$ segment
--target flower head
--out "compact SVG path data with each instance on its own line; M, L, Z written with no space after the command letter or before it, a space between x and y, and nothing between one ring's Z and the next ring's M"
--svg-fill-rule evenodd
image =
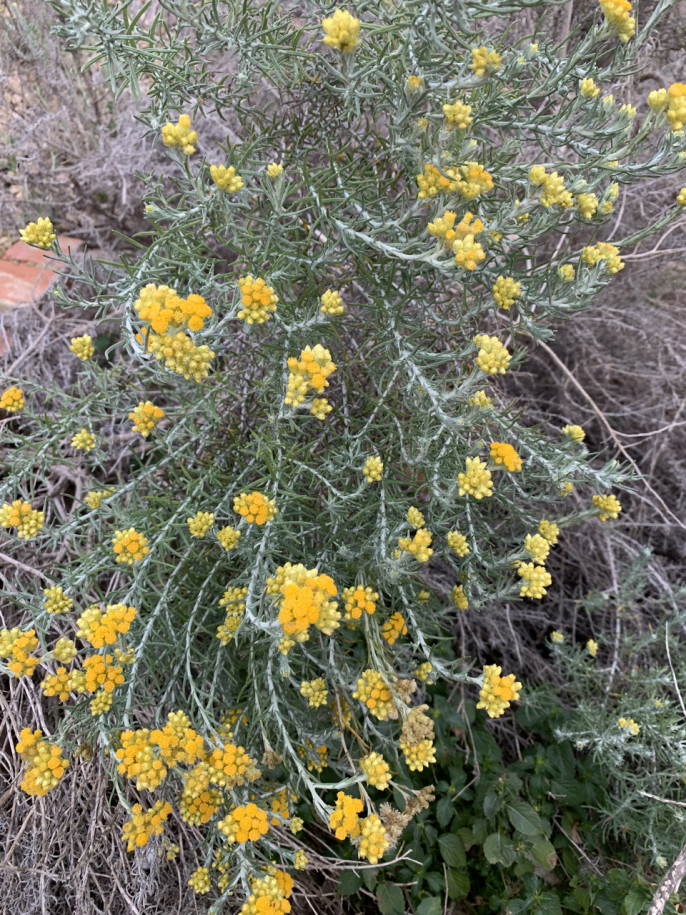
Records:
M71 338L69 349L79 360L86 362L95 354L95 349L93 344L92 337L88 334L81 335L83 336Z
M499 69L501 62L501 57L499 53L494 50L490 50L484 46L476 48L472 48L471 52L472 56L472 63L471 68L476 76L482 77L489 73L495 73Z
M9 413L18 412L24 408L25 404L22 389L15 386L11 386L3 391L0 397L0 409L4 410Z
M146 439L165 415L163 410L155 405L150 401L139 402L139 404L133 411L129 413L128 417L133 423L134 430Z
M150 552L145 535L138 532L133 528L125 530L117 530L112 541L113 549L116 556L116 562L132 565L133 563L142 561L146 555Z
M163 145L171 147L179 147L185 155L191 155L196 151L195 146L198 136L197 132L190 129L191 122L189 114L181 114L176 125L168 121L162 128L162 135Z
M244 185L243 178L237 174L234 166L214 165L210 165L210 175L217 188L230 194L237 193Z
M585 437L585 432L581 426L577 425L566 425L562 428L562 432L565 437L571 441L579 443L584 441Z
M257 490L250 493L244 493L234 498L233 505L233 510L244 518L247 523L253 523L259 526L271 521L276 517L277 509L274 500L270 499Z
M515 675L511 674L504 677L501 676L502 667L494 665L486 665L483 669L483 684L479 694L479 702L476 709L484 708L490 718L500 717L512 702L519 700L522 684L515 680Z
M490 459L497 465L505 467L510 472L520 471L522 467L522 460L512 445L506 443L494 442L490 446Z
M473 342L479 349L476 360L477 365L488 374L504 374L511 360L511 355L503 344L496 337L480 334L474 337Z
M609 519L618 519L618 514L622 511L622 507L618 499L612 494L606 494L604 495L594 495L592 499L592 504L598 511L598 517L600 521L606 521Z
M480 500L485 497L490 497L493 493L493 485L491 473L488 469L486 464L477 457L473 458L468 457L466 460L466 469L464 473L458 474L459 492L459 496L468 495L473 496L475 499Z
M520 589L520 596L538 599L542 598L546 593L546 588L552 584L552 579L549 572L541 565L536 565L532 562L527 563L521 562L518 567L517 571L519 576L525 580Z
M378 482L382 479L383 469L383 462L379 456L375 455L368 458L365 462L363 469L363 474L368 483Z
M22 500L16 500L11 503L4 503L0 509L0 525L5 529L12 527L17 527L17 535L20 539L27 540L33 539L43 527L45 520L45 513L32 509L30 503Z
M47 249L51 248L53 242L57 237L50 219L46 217L42 217L36 222L29 222L26 227L20 231L21 240L30 245L36 246L43 249Z
M95 436L86 429L84 428L74 435L71 441L71 446L76 449L81 451L88 452L94 449L96 445L96 441Z
M346 10L336 9L331 17L323 18L322 23L324 34L323 42L328 46L337 49L342 53L351 53L359 42L359 30L360 24L359 20Z
M521 295L521 282L513 280L511 277L507 277L500 275L493 286L492 290L496 303L505 310L509 310L514 303Z

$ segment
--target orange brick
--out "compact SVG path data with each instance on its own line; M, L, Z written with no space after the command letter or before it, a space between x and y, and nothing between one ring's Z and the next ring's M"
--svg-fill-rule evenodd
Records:
M2 259L0 263L0 301L8 305L15 304L28 304L35 300L47 290L56 278L56 274L51 269L44 267L43 268L29 264L18 264Z

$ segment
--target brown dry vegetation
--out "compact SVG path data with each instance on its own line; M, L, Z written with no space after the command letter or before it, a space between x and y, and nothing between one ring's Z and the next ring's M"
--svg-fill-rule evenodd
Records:
M508 393L518 398L532 423L584 425L590 449L629 463L644 476L625 496L621 520L608 528L595 521L564 535L552 569L555 586L536 607L505 606L502 614L461 621L457 639L463 654L479 658L481 650L498 651L507 664L531 677L556 677L544 647L545 635L556 626L584 634L588 621L578 617L577 601L590 590L615 591L621 571L645 543L654 549L649 588L657 595L675 581L686 558L686 400L686 218L666 235L622 252L627 265L591 311L560 327L552 345L535 347L526 366L507 381ZM0 234L13 240L19 227L47 211L59 215L58 230L85 239L90 247L110 253L127 245L112 232L134 233L142 227L141 188L134 173L153 170L161 152L150 141L140 142L141 126L135 118L139 103L126 92L115 102L99 70L79 71L84 59L64 52L50 33L54 13L42 0L4 1L0 28ZM3 679L0 751L0 910L15 915L90 915L95 913L163 915L204 911L206 906L185 884L196 864L194 832L177 819L174 827L182 852L172 863L154 843L135 855L127 855L119 837L124 815L99 764L77 759L58 787L45 799L26 798L18 789L20 766L14 746L26 720L43 724L46 713L31 683ZM70 337L93 329L87 319L60 312L48 294L36 307L11 311L0 319L0 349L6 373L21 372L59 387L71 384L74 368L65 346ZM642 69L620 86L603 88L641 107L649 90L678 80L677 63L684 51L678 40L686 19L660 29L642 53ZM672 203L675 183L664 180L622 192L612 239L623 238ZM318 903L315 910L306 892L294 897L294 913L351 911L327 877L325 860L313 856L317 869L312 881ZM0 575L48 577L57 556L27 552L3 558ZM66 512L84 482L67 467L55 467L49 486L54 509ZM580 24L592 13L587 0L573 0L555 14L559 32ZM0 626L17 624L12 606L0 610ZM652 622L649 594L641 617L633 622L640 628ZM611 608L601 627L614 633L618 622Z

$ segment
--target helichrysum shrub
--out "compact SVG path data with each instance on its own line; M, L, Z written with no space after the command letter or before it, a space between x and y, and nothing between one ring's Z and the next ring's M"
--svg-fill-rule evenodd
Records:
M551 3L457 3L454 14L410 0L343 10L305 2L297 20L276 3L166 5L166 42L117 9L56 0L64 37L93 48L115 87L144 78L150 92L142 142L164 144L170 157L166 173L144 176L149 234L106 285L91 281L90 294L60 292L63 306L90 308L98 319L122 313L120 336L104 360L96 360L89 334L70 341L80 380L61 394L49 424L42 418L41 393L20 377L3 394L9 441L0 524L36 552L69 543L44 595L41 583L17 585L16 601L30 610L21 628L1 632L0 649L9 676L38 676L44 693L65 703L55 736L22 736L29 788L45 794L67 768L60 754L88 742L116 783L142 792L122 830L129 851L162 834L173 809L207 835L191 887L242 900L242 913L289 912L293 878L308 856L284 830L301 836L303 818L322 823L342 852L379 865L395 853L410 822L433 802L435 788L413 780L435 762L433 722L424 699L427 682L462 681L485 716L498 717L526 695L527 670L503 671L496 662L473 672L447 648L455 613L490 613L500 600L541 599L553 582L544 562L563 528L582 521L615 519L622 508L613 490L626 481L618 462L592 463L578 431L528 427L499 384L557 320L589 307L624 264L613 213L622 185L679 171L683 163L682 94L673 86L651 103L598 95L629 67L633 48L674 3L662 0L640 32L625 3L601 2L592 28L569 39L567 51L542 26L533 37L510 30L520 6L547 13ZM90 488L66 519L52 511L44 479L55 461L76 465ZM234 120L222 163L205 157L204 112ZM46 220L23 231L31 244L52 245L51 226ZM632 243L679 218L676 205L632 237ZM219 74L213 54L221 46L233 54L232 78ZM583 508L565 499L574 488Z

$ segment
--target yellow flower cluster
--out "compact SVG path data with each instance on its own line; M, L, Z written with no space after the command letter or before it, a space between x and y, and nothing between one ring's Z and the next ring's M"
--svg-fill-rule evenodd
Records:
M486 463L481 461L478 457L472 458L468 457L466 460L466 472L458 474L459 496L469 495L480 501L482 498L492 496L493 492L493 485L491 473L488 469Z
M88 361L95 354L95 350L91 336L87 334L81 335L83 336L71 338L69 349L79 359L84 362Z
M422 682L430 684L434 682L432 679L430 679L433 669L431 662L423 662L415 669L414 674L415 677Z
M431 556L434 552L430 545L432 541L432 534L428 529L422 528L416 532L413 538L407 537L401 537L398 541L398 546L400 550L410 553L419 562L428 562Z
M591 99L596 97L600 93L600 89L592 78L588 77L581 80L580 86L580 90L583 96Z
M139 291L139 297L134 303L134 307L140 319L151 327L156 334L165 334L169 331L185 330L198 331L204 327L204 319L212 314L212 310L201 295L191 294L185 299L179 296L175 290L165 285L148 284Z
M345 309L341 296L338 292L329 289L320 297L321 307L321 312L328 315L333 316L339 315L344 313Z
M309 706L313 708L317 708L325 704L328 698L328 691L325 682L323 678L317 678L310 681L303 681L300 686L300 691L301 695L308 699Z
M299 870L303 870L307 868L309 864L309 859L307 855L303 849L299 849L295 852L293 864L294 869Z
M210 512L198 511L195 516L187 518L187 522L190 534L196 538L203 538L211 528L214 522L214 514Z
M546 593L546 588L552 584L552 579L548 571L542 565L536 565L532 562L528 563L521 562L518 567L517 571L519 576L524 579L520 589L520 596L538 599L542 598Z
M168 121L162 128L162 139L165 146L181 148L182 152L187 155L191 155L196 151L195 146L198 136L196 131L190 129L191 122L189 114L181 114L176 125Z
M173 335L148 333L145 340L148 351L169 370L184 377L188 380L192 379L198 383L209 375L209 365L215 354L206 344L198 346L185 332L180 331Z
M423 86L423 79L416 75L409 75L407 78L407 86L410 92L415 92L420 90Z
M431 764L436 762L434 745L431 739L426 738L413 743L400 739L399 746L404 755L408 768L412 771L422 771Z
M360 840L358 848L358 853L360 858L366 858L372 864L377 864L387 849L389 844L387 837L387 832L380 819L375 813L363 819L360 823Z
M473 235L467 235L462 238L456 238L452 246L455 257L455 264L458 266L470 271L474 270L479 262L485 259L485 252L481 244L475 240Z
M83 676L81 671L67 671L66 667L60 665L56 670L55 674L47 674L39 685L41 690L46 697L56 697L63 702L67 701L71 692L81 693L85 691L85 685Z
M218 189L231 194L237 192L244 186L244 182L241 176L237 174L235 168L232 166L227 167L223 165L210 165L210 172L211 178Z
M38 640L34 629L24 631L15 627L10 630L4 629L0 630L0 657L9 658L8 667L11 673L16 677L31 676L40 660L30 654L38 648Z
M250 325L265 323L275 311L279 300L273 288L267 285L264 279L260 277L255 278L250 274L238 279L241 296L242 308L237 312L237 317Z
M671 128L674 132L683 130L686 119L686 84L682 83L676 83L671 85L667 91L668 102L666 112Z
M492 177L478 162L470 161L460 166L451 166L442 172L437 167L430 163L425 163L423 174L417 176L418 192L418 199L426 199L432 197L441 192L461 194L465 199L470 200L493 189L494 185Z
M52 245L52 243L57 237L50 219L46 217L42 217L36 222L29 222L24 229L20 230L21 240L30 245L36 246L42 249L49 249Z
M496 50L490 50L484 46L480 47L471 49L472 59L471 69L477 76L482 77L489 73L496 73L501 64L501 56Z
M150 730L144 729L123 731L120 736L121 747L114 753L118 762L117 771L131 780L135 779L137 790L145 789L152 790L159 786L168 774L168 769L180 763L192 765L204 754L202 737L191 728L189 718L182 712L169 713L167 724L161 729Z
M598 517L600 521L605 521L618 518L618 514L622 511L622 507L618 499L613 494L607 494L603 495L594 495L592 499L592 504L598 511Z
M630 0L598 0L605 19L610 28L619 38L621 42L626 43L635 33L635 18L631 16L631 4Z
M596 246L587 246L582 249L582 260L590 266L595 266L600 260L604 263L609 274L614 275L620 271L626 265L621 261L618 248L610 243L599 242Z
M686 207L686 186L682 187L677 195L676 200L677 205L682 207Z
M137 615L137 611L134 607L119 603L107 605L105 614L96 604L87 608L77 620L76 635L88 642L95 648L101 648L105 645L113 645L116 641L118 634L125 634L129 631L131 623Z
M135 562L141 562L150 551L145 535L138 532L133 528L125 530L116 530L112 543L117 563L123 563L131 565Z
M296 407L303 403L311 389L321 395L328 386L328 377L336 370L336 366L331 360L330 351L317 343L313 348L308 346L301 351L299 359L290 356L287 362L289 373L287 391L284 401L286 405ZM317 407L328 406L326 398L314 400L311 410L312 413L321 412Z
M457 585L452 588L451 596L454 604L459 610L466 611L468 608L468 599L464 591L463 585Z
M571 441L578 443L584 442L585 437L585 433L582 427L578 425L565 425L561 430L563 435Z
M413 527L417 529L423 528L425 525L425 519L420 510L413 506L411 506L407 513L407 522Z
M94 510L99 508L103 499L114 494L115 490L113 489L100 490L102 491L94 490L86 493L84 500L90 509Z
M345 609L344 620L351 621L360 619L363 611L372 616L376 609L376 603L379 598L379 594L367 586L360 585L353 587L345 588L342 593L343 600L345 601Z
M447 129L456 128L464 130L472 123L471 111L473 107L458 100L452 104L448 103L443 104L442 109L446 124Z
M380 790L385 790L389 787L391 775L389 765L379 752L373 752L359 761L360 770L370 785Z
M219 605L223 607L227 607L225 621L217 628L217 637L224 646L228 645L237 631L246 610L246 605L245 601L248 591L248 587L229 587L224 593L223 597L219 600Z
M366 459L363 469L363 474L368 483L378 482L382 479L383 471L383 462L379 456L372 456Z
M291 910L291 906L288 900L292 892L293 886L293 880L286 872L277 870L272 866L268 875L260 878L251 878L251 891L246 903L242 906L239 915L287 915Z
M565 282L569 282L573 281L575 274L575 267L571 264L563 264L558 269L558 273L561 279Z
M466 536L456 531L450 531L446 536L446 540L450 549L451 549L455 552L457 556L461 558L469 554L470 550Z
M338 627L341 615L337 610L338 603L330 599L338 594L336 586L331 576L319 573L317 569L307 569L301 564L293 565L289 563L277 568L275 576L267 579L267 594L280 596L278 618L286 636L300 642L308 641L309 635L309 626L313 625L328 636Z
M626 730L633 736L635 736L639 733L640 727L633 719L629 718L620 717L618 720L618 724L621 729Z
M337 839L342 840L348 837L355 838L360 835L360 822L359 815L363 809L363 803L360 799L351 797L340 790L337 794L336 804L329 820L329 828L333 830Z
M207 756L206 764L200 763L209 783L221 788L231 789L236 786L242 786L246 780L252 781L261 775L254 762L242 746L228 743L221 748L216 748ZM193 783L189 780L186 785L191 790ZM202 784L202 791L206 788L208 784Z
M261 836L266 834L269 828L267 812L251 802L244 806L235 807L226 817L218 822L217 826L226 838L227 844L242 843L259 840Z
M102 655L97 654L88 657L84 660L83 669L84 680L82 686L80 677L75 681L75 691L95 692L99 687L108 693L112 693L115 687L124 683L123 668L119 665L113 663L113 656L109 654Z
M547 540L550 545L554 545L558 542L559 526L555 523L544 519L539 522L538 527L538 533Z
M196 869L188 880L187 885L193 889L196 894L203 895L210 891L211 887L210 875L209 868L200 866Z
M65 637L61 637L57 642L55 646L52 650L53 657L58 661L62 663L67 663L71 662L78 652L75 643L71 640Z
M351 53L359 42L359 30L360 24L359 19L355 17L347 10L336 9L331 17L323 18L322 23L324 34L323 42L328 46L337 49L342 53Z
M244 493L234 498L233 505L233 510L243 518L248 523L254 523L261 526L275 518L277 510L274 500L270 499L257 490L250 493Z
M81 451L88 452L94 449L96 444L95 436L83 427L78 433L74 435L71 441L71 446L76 449Z
M132 852L135 848L145 846L151 837L159 835L163 832L163 825L172 812L172 808L170 803L158 799L149 810L144 812L141 804L134 804L132 808L132 817L124 824L121 837L127 844L127 851Z
M597 197L594 193L580 193L575 196L574 201L583 219L590 220L595 214L597 212L599 203Z
M41 730L32 731L27 727L20 732L19 741L15 748L24 762L28 764L26 772L20 787L26 794L34 796L44 796L57 785L69 765L69 761L61 757L62 751L60 747L42 739L43 735Z
M543 565L550 551L550 545L547 539L540 534L532 535L526 534L524 549L537 565Z
M476 709L485 709L489 717L493 718L500 717L513 701L518 701L522 684L515 680L515 675L511 674L504 677L501 676L502 668L496 665L486 665L483 669L483 684L479 694L479 701Z
M490 446L490 459L497 465L503 466L510 472L516 472L521 470L522 466L522 460L512 445L507 443L493 442Z
M514 303L521 295L521 282L515 280L510 277L499 275L492 289L494 298L497 304L505 310L509 310Z
M25 407L25 402L22 389L15 386L11 386L3 391L2 395L0 395L0 408L10 413L21 411Z
M390 688L384 679L381 673L372 669L366 669L357 682L357 687L352 695L366 706L375 717L382 721L398 718L398 710Z
M229 526L227 526L217 531L217 538L222 547L228 552L236 546L241 535L241 532Z
M564 635L560 631L554 630L551 634L551 638L552 642L556 644L560 644L564 642Z
M405 619L401 613L396 611L383 625L381 634L389 646L393 646L399 637L407 634L408 632Z
M156 425L165 415L163 410L155 405L150 401L140 402L133 411L129 413L128 417L133 423L134 430L144 438L148 437L154 429Z
M532 167L529 173L529 181L534 187L542 187L541 204L546 207L557 205L564 208L573 207L573 195L565 188L564 179L555 171L549 174L543 165L537 165Z
M267 172L268 176L272 179L276 179L283 174L283 165L275 162L271 162L267 167Z
M511 356L506 347L495 337L482 334L478 334L473 339L473 343L480 348L476 359L477 364L486 374L505 374L507 368L511 360Z
M454 242L469 237L473 238L484 231L485 227L482 221L469 211L465 214L459 223L455 225L457 214L450 210L445 210L442 216L427 224L427 229L432 236L442 239L447 247L454 250Z
M475 406L482 410L488 410L493 408L493 401L483 390L479 390L473 396L468 399L468 405Z
M179 809L182 820L190 825L198 825L207 823L222 805L222 794L218 788L206 788L195 795L184 790L179 801Z
M45 597L44 606L47 613L57 615L65 613L71 610L73 606L73 600L64 594L62 587L58 586L51 586L43 591Z
M33 539L44 526L45 518L44 512L32 509L29 502L16 500L11 503L4 503L0 509L0 525L6 530L12 527L17 527L17 535L20 539L27 540Z

